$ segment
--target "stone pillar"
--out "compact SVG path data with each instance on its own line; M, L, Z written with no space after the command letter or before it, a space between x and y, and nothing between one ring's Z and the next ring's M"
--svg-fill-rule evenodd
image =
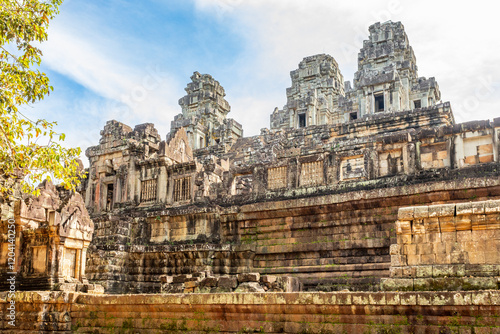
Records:
M81 267L82 259L81 257L82 253L81 249L77 249L76 251L75 264L75 271L74 276L76 279L81 281Z
M167 171L165 166L161 166L159 167L160 171L157 181L157 200L160 202L166 202L167 200Z
M129 161L129 170L127 182L128 186L128 195L127 197L128 201L134 201L135 199L135 186L136 172L134 159L131 158Z

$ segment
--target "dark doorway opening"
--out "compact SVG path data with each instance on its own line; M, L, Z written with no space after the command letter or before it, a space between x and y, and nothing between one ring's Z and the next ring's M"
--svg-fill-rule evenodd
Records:
M107 211L110 211L113 207L114 185L112 184L108 184L107 186L107 190L106 207Z
M384 110L384 98L383 94L380 94L375 96L375 112L383 112Z
M299 128L302 128L306 126L306 115L304 114L300 114L298 115L299 121Z

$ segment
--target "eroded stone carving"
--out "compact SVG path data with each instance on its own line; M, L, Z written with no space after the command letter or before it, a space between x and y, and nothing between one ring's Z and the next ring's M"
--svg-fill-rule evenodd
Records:
M85 275L86 253L92 237L94 225L89 216L82 197L79 193L69 192L54 186L50 181L45 181L39 186L40 192L40 197L28 197L23 200L11 200L14 208L6 217L2 217L1 226L2 232L0 264L2 280L1 287L5 289L6 279L10 272L15 272L17 286L19 290L48 289L55 289L60 288L76 290L76 284L88 283ZM15 263L13 268L8 264L9 240L8 226L10 218L15 221ZM8 207L2 207L2 215L5 211Z

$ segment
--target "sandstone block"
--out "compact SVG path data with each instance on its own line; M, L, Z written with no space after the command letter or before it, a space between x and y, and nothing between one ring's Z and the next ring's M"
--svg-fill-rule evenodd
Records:
M438 233L440 232L439 223L439 219L436 217L430 217L425 219L424 218L425 231L428 233Z
M391 266L398 267L405 266L406 264L406 256L400 255L391 255Z
M416 217L413 221L412 228L412 233L415 234L424 234L425 232L425 227L423 219L416 219Z
M485 201L485 213L487 214L492 213L496 213L500 212L500 200L492 200L488 201Z
M262 275L260 281L263 283L271 284L277 281L277 276L271 275Z
M260 280L260 273L243 273L237 275L237 279L239 283L248 282L259 282Z
M400 255L400 247L401 249L400 245L396 244L392 244L390 247L390 255Z
M451 217L455 215L455 204L442 204L438 205L432 205L428 207L429 211L429 217L447 217L451 216Z
M407 265L416 266L423 264L421 262L420 255L407 255L406 257L407 261ZM391 265L395 265L393 264L392 263L392 256L391 258ZM404 265L406 265L405 263Z
M415 244L405 244L403 250L404 248L404 253L401 255L416 255L417 253L417 245ZM400 255L398 254L393 254L396 255ZM393 255L392 253L391 255Z
M198 273L193 273L192 276L193 278L204 279L206 277L206 273L204 272L196 272Z
M413 283L414 279L410 278L411 279L401 278L382 278L381 281L381 290L384 291L412 291L413 289Z
M456 232L442 232L441 235L441 239L443 243L447 244L454 243L457 241L456 236L457 236Z
M216 287L219 279L216 277L207 277L203 279L202 279L199 284L200 287Z
M471 226L473 231L478 230L483 230L487 229L487 225L486 216L483 214L476 214L471 216Z
M251 282L244 282L238 285L238 286L234 292L265 292L264 288L261 286L260 285L258 282L253 281Z
M163 283L172 283L173 281L173 277L168 275L164 275L160 276L160 282Z
M221 276L220 278L219 276L218 284L217 286L221 288L229 288L233 289L237 287L238 284L237 279L236 277L230 276Z
M471 264L482 264L486 263L485 253L483 252L468 252L468 257L470 265Z
M194 281L188 281L184 283L185 290L186 289L190 289L194 288L198 286L198 282Z
M399 278L403 277L403 267L397 267L391 266L389 270L391 279L392 278Z
M412 242L412 238L411 234L407 235L398 235L397 240L398 244L411 244Z
M297 292L302 290L300 281L298 278L294 277L284 276L282 276L277 279L277 282L281 288L285 292Z
M414 207L402 207L404 208L399 208L398 213L398 220L412 220L414 216Z
M173 276L172 281L172 283L183 283L190 280L192 277L192 275L190 274L182 274L184 275L179 275Z
M428 277L432 277L433 273L433 266L431 265L422 265L420 266L416 266L416 277L421 278Z
M405 235L406 234L411 234L411 222L409 221L399 220L397 221L396 222L396 230L397 234L401 235L401 234Z
M457 203L456 206L456 214L457 216L464 215L468 215L472 214L473 211L471 202L468 202L464 203Z
M184 283L178 283L176 284L166 284L162 286L162 293L183 293L184 291Z
M429 217L429 213L428 206L417 206L419 207L414 207L414 212L413 214L415 219L419 218L417 219L427 218Z
M452 232L456 231L455 222L455 221L454 217L450 216L444 216L439 218L440 229L443 234L445 233L443 232Z
M402 276L408 278L412 277L416 277L416 267L414 266L408 266L401 268L403 269Z
M467 263L468 261L468 254L464 252L460 251L454 251L456 252L451 252L449 255L449 263L458 265L460 264Z

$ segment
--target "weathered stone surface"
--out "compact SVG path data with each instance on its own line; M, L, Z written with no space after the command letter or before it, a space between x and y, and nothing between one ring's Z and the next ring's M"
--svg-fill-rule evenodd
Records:
M240 283L234 292L263 292L261 293L265 292L264 288L257 282L253 281L248 281L246 282Z
M465 290L498 288L495 281L489 278L500 276L498 269L499 263L498 249L500 249L500 239L495 231L500 231L497 214L484 215L486 207L493 208L491 201L476 201L442 205L433 205L428 207L430 217L428 221L424 219L424 224L427 228L422 228L421 220L415 217L411 220L403 222L411 226L411 231L401 227L397 229L398 243L390 246L391 259L391 274L392 280L386 281L381 285L383 289L396 289L399 284L404 285L408 284L408 278L417 277L413 282L413 289L418 290ZM402 216L407 219L409 209L401 208ZM398 236L404 235L410 237L404 240ZM426 206L422 206L421 212L426 212ZM396 226L403 226L402 222L398 221Z
M229 288L233 289L237 287L238 286L238 282L236 277L230 276L220 276L218 280L217 286L221 288Z
M262 275L260 279L261 282L265 284L271 284L277 281L277 276L273 275Z
M323 54L305 57L291 74L291 87L286 91L287 102L282 110L276 109L271 116L271 127L252 137L243 137L241 125L227 118L230 108L220 83L209 75L194 72L181 100L182 114L175 117L165 142L151 123L133 127L111 120L105 126L98 145L88 148L89 176L84 186L85 200L96 226L86 266L90 282L102 284L111 293L154 293L162 290L161 276L192 275L205 272L218 276L254 273L297 277L305 290L379 290L381 278L429 277L427 265L498 264L498 252L494 252L499 224L495 217L500 188L498 122L480 121L455 124L450 102L442 102L436 79L418 77L416 60L402 24L391 21L370 26L368 39L361 46L353 85L344 82L338 65L333 57ZM269 291L285 290L275 282L263 284ZM462 211L459 203L485 202L471 205Z
M200 286L205 287L216 287L218 284L218 278L216 277L206 277L200 281Z
M74 193L55 186L50 181L44 181L38 187L40 193L39 197L25 196L24 200L0 198L0 202L4 202L1 208L1 216L8 219L0 222L0 290L9 290L9 280L12 272L16 272L16 290L43 290L76 291L78 283L86 283L85 266L87 249L90 243L94 229L94 225L89 216L82 196L78 193Z
M246 282L259 282L260 280L260 273L243 273L237 275L237 279L239 283Z
M498 324L498 315L500 311L498 291L475 291L471 292L397 292L370 293L362 292L308 293L238 294L130 295L99 295L34 292L15 294L16 305L24 311L16 313L16 324L14 328L5 321L0 322L0 331L8 333L47 332L87 333L92 332L105 332L113 329L143 333L186 332L238 332L297 333L302 331L343 333L405 333L455 331L459 332L465 329L474 333L491 332ZM0 293L0 309L5 310L7 306L6 293Z

